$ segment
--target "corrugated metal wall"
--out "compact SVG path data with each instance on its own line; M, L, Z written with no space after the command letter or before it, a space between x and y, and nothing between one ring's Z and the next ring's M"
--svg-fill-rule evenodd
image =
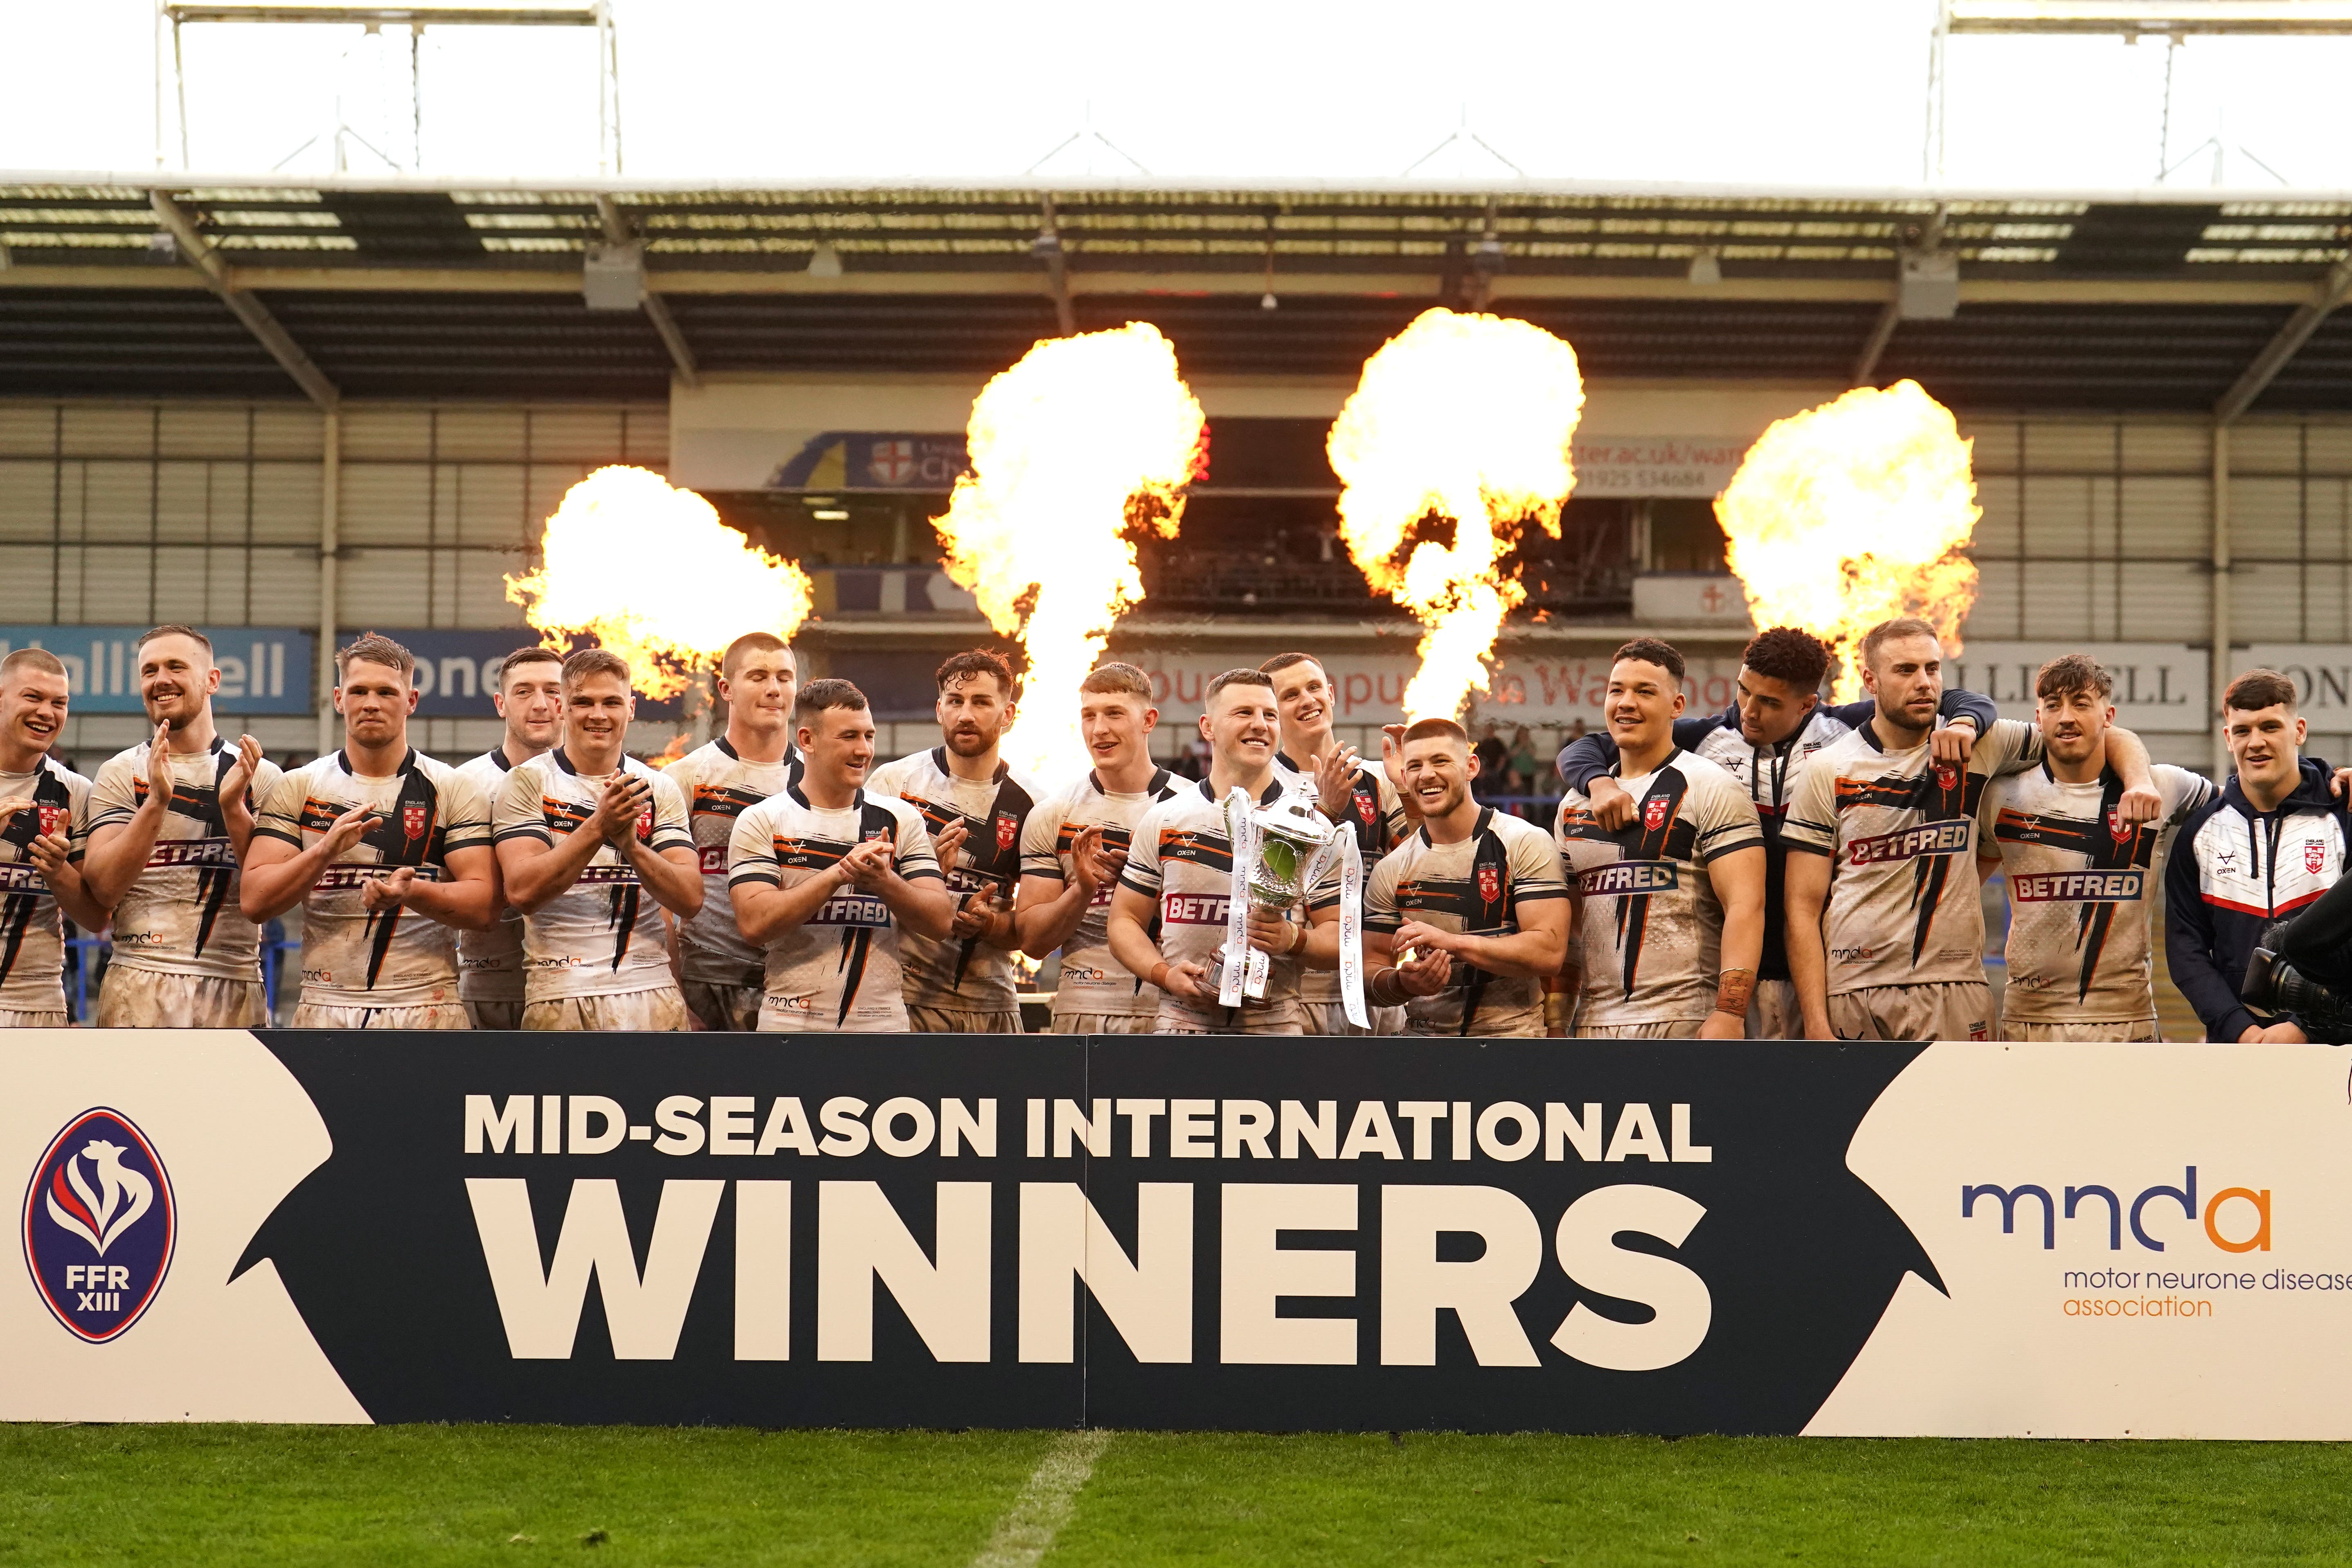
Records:
M322 420L307 404L226 402L139 404L0 400L0 582L6 584L6 620L73 624L194 623L316 626L318 606ZM503 576L522 567L563 490L597 466L618 462L667 469L668 410L658 403L585 405L350 405L344 409L340 521L344 550L336 616L338 626L509 626L520 617L504 597ZM69 751L111 750L137 738L137 719L95 716L75 720ZM254 720L255 731L279 754L308 752L315 727L310 720ZM453 751L475 743L480 721L428 721L424 744Z

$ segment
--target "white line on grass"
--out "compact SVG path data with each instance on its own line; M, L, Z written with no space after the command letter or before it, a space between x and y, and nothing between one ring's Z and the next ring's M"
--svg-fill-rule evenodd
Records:
M1062 1434L1050 1447L1014 1502L999 1521L991 1541L972 1561L971 1568L1032 1568L1050 1547L1074 1510L1076 1496L1088 1479L1097 1460L1113 1434L1104 1429L1087 1429Z

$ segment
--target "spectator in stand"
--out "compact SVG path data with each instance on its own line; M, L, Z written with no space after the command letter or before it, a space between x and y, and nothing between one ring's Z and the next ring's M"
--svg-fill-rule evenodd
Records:
M1516 729L1508 758L1507 772L1510 793L1517 795L1533 795L1542 765L1538 757L1529 729L1522 724Z
M1497 724L1488 720L1482 726L1480 738L1473 750L1479 765L1473 785L1484 784L1484 788L1475 788L1475 793L1481 798L1488 798L1507 792L1508 749L1496 732Z

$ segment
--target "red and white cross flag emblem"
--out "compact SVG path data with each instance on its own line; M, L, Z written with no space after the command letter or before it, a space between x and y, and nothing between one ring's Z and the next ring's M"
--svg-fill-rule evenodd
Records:
M412 804L403 807L403 831L407 839L421 839L426 835L430 822L430 810L425 805Z
M1017 840L1019 825L1015 816L1010 814L999 814L995 819L995 837L999 852L1011 851Z
M1498 868L1491 865L1482 865L1477 868L1477 884L1481 899L1485 903L1491 904L1500 901L1501 879Z
M1670 802L1664 797L1654 797L1643 803L1643 826L1647 831L1654 833L1663 828L1668 818L1670 808Z

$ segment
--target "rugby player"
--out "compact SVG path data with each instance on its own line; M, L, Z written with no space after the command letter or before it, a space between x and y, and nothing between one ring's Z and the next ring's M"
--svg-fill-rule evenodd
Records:
M26 647L0 658L0 1027L64 1027L69 1021L63 986L64 918L92 932L106 926L109 911L91 896L79 868L90 784L49 757L67 717L70 685L64 663L44 649Z
M2303 1043L2307 1036L2293 1020L2259 1016L2240 998L2248 960L2268 927L2314 902L2344 874L2349 830L2344 805L2331 797L2327 764L2299 754L2307 731L2292 679L2275 670L2252 670L2230 682L2222 706L2222 729L2235 770L2218 795L2189 816L2174 843L2165 873L2168 967L2171 979L2197 1012L2211 1042Z
M239 893L242 914L257 926L302 905L301 995L292 1024L298 1027L464 1029L471 1023L458 997L455 932L485 930L498 918L500 897L487 798L471 780L409 746L405 726L417 700L412 654L394 640L369 631L335 654L338 679L331 699L344 721L344 748L282 774L263 802L245 858Z
M783 792L741 813L730 843L728 890L744 940L765 952L765 987L758 1026L762 1032L891 1033L908 1030L900 954L904 936L915 933L937 942L950 936L956 911L919 813L906 802L861 788L873 760L876 731L865 694L845 679L825 679L799 687L794 701L795 742L802 757L802 771Z
M1108 662L1087 675L1077 690L1081 733L1092 767L1085 777L1038 804L1024 827L1016 916L1024 951L1039 961L1059 948L1062 958L1053 1006L1053 1033L1076 1035L1149 1033L1160 1004L1159 991L1119 963L1108 946L1108 918L1114 888L1129 857L1134 826L1149 809L1174 795L1182 784L1152 760L1149 742L1159 717L1148 675L1132 665Z
M1991 1038L1990 996L1982 973L1984 924L1974 865L1982 795L1990 779L2019 772L2042 759L2041 737L2030 724L1998 720L1977 739L1964 764L1937 759L1931 740L1941 695L1941 642L1927 622L1904 616L1874 626L1860 645L1864 683L1876 702L1870 720L1817 753L1790 803L1782 838L1790 854L1785 871L1788 955L1808 1037L1908 1041ZM2108 728L2105 756L2124 780L2116 808L2125 824L2148 822L2161 810L2144 748L2128 731Z
M2036 674L2036 725L2042 739L2042 766L1993 781L1984 793L1977 839L1980 869L2005 869L2011 914L2000 1037L2013 1041L2150 1041L2160 1039L2152 982L2148 893L2157 843L2161 831L2211 799L2214 786L2196 773L2161 763L2150 769L2163 805L2159 821L2126 825L2120 816L2123 778L2108 763L2105 740L2115 717L2112 678L2089 654L2074 653L2048 661Z
M267 797L281 774L249 734L231 751L217 734L211 703L222 679L208 639L190 626L165 624L146 632L133 648L145 716L157 727L152 742L126 749L100 766L93 782L82 873L95 900L112 910L111 957L95 1010L99 1026L258 1027L270 1022L259 961L260 930L238 908L239 865L249 848L256 800Z
M608 649L591 647L572 652L562 661L563 743L512 769L492 807L494 840L507 901L524 914L525 1029L542 1031L681 1031L689 1027L685 1003L671 970L665 909L684 921L699 911L705 893L681 794L669 778L625 753L625 740L635 704L628 663Z
M1601 823L1586 793L1571 790L1562 798L1555 828L1576 888L1576 949L1564 973L1580 974L1573 1030L1580 1037L1743 1038L1763 939L1766 856L1759 813L1746 788L1726 770L1677 746L1673 725L1685 705L1684 657L1669 644L1645 637L1622 645L1612 660L1604 713L1619 753L1614 771L1621 786L1636 804L1632 822L1615 830Z
M1453 720L1434 717L1412 724L1404 732L1402 767L1405 792L1414 800L1420 826L1380 861L1366 888L1364 921L1367 964L1373 969L1367 999L1379 1007L1404 1005L1406 1034L1457 1036L1541 1036L1544 1032L1543 982L1560 969L1570 944L1570 911L1559 850L1545 829L1474 799L1470 786L1479 769L1465 730Z
M1150 809L1140 819L1112 900L1107 930L1111 953L1129 973L1141 976L1162 993L1153 1033L1298 1035L1306 1030L1298 983L1303 964L1337 965L1339 882L1336 865L1307 892L1308 924L1289 921L1287 911L1248 910L1249 944L1271 956L1265 994L1228 1009L1219 1000L1233 859L1226 796L1238 785L1260 806L1275 803L1286 788L1274 763L1279 721L1271 679L1255 669L1224 670L1209 681L1200 726L1213 751L1207 776Z
M1368 878L1378 862L1397 845L1408 830L1407 810L1397 785L1383 772L1362 766L1356 748L1338 742L1333 731L1336 690L1320 661L1302 652L1288 652L1266 660L1259 668L1272 679L1281 722L1281 743L1275 761L1279 772L1312 777L1323 815L1355 833ZM1308 1033L1317 1035L1391 1034L1401 1032L1405 1019L1392 1008L1371 1018L1369 1030L1357 1030L1346 1017L1337 971L1309 969L1301 979L1301 997Z
M716 693L727 714L724 734L670 764L666 772L686 798L705 892L702 909L680 928L676 966L687 1005L700 1028L745 1032L756 1028L762 994L764 958L738 931L728 892L729 847L737 820L746 809L783 791L799 763L792 742L797 662L790 647L773 634L755 632L736 638L722 654Z
M501 744L460 766L458 772L478 787L494 806L512 769L551 751L561 735L562 718L562 654L537 646L517 649L503 659L492 701L505 726ZM498 920L487 930L459 931L460 1000L477 1029L520 1029L525 1003L522 911L503 904Z
M907 1007L912 1028L926 1033L1023 1033L1011 951L1022 945L1014 917L1022 830L1041 790L1000 758L1001 739L1016 719L1020 686L1007 660L992 651L978 649L951 656L937 670L937 715L944 744L877 768L866 784L869 794L898 797L920 813L958 911L950 931L940 941L910 929L900 938Z
M1763 631L1742 652L1735 702L1722 713L1675 720L1675 743L1724 768L1745 784L1760 819L1766 852L1765 936L1747 1024L1749 1038L1801 1038L1803 1023L1789 970L1783 932L1786 854L1780 837L1786 809L1814 754L1874 713L1874 700L1824 707L1818 697L1829 666L1829 647L1801 628L1783 626ZM1600 825L1614 833L1633 820L1634 803L1606 771L1617 761L1617 745L1604 728L1569 742L1559 755L1558 770L1570 788L1585 793ZM1964 763L1973 741L1999 717L1993 702L1979 694L1953 689L1943 693L1932 742L1937 761Z

